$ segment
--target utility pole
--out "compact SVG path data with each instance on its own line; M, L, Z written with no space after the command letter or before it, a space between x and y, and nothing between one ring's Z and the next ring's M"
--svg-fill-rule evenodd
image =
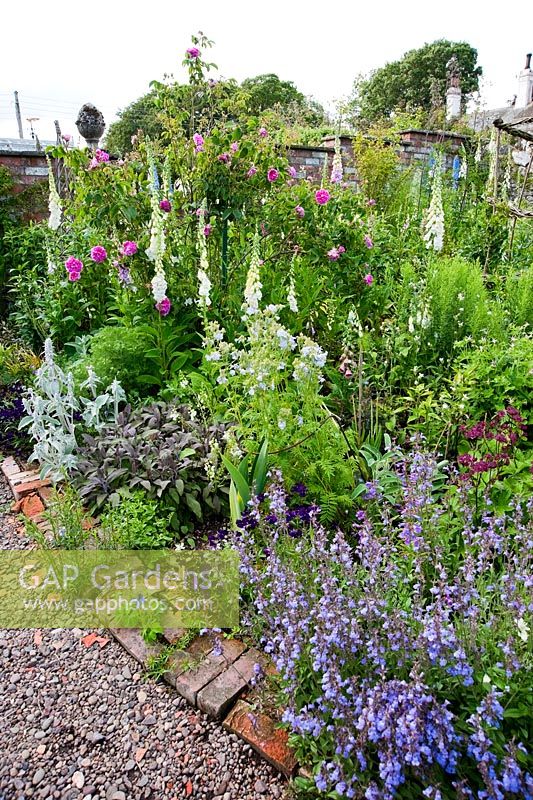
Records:
M23 140L23 132L21 114L20 110L20 106L18 96L18 91L14 91L15 103L16 116L18 125L19 134L19 138Z

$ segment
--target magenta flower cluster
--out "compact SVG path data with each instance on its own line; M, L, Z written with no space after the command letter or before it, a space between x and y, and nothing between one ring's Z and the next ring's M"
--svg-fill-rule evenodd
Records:
M270 183L274 182L278 179L279 175L279 171L278 170L274 168L270 168L267 173L267 178Z
M315 192L315 200L319 205L323 205L327 204L331 196L328 190L324 189L320 189Z
M196 47L195 46L188 48L186 51L186 57L193 60L199 58L200 54L200 50Z
M122 255L127 256L131 256L136 254L138 250L138 244L134 241L125 241L122 245L121 249Z
M103 246L97 245L92 248L90 252L90 259L96 263L101 263L107 259L107 251Z
M171 301L167 298L169 297L165 297L156 304L156 308L161 316L167 316L171 309Z
M78 259L72 256L71 255L65 262L65 267L67 271L69 280L74 282L80 279L81 273L83 269L83 263Z
M203 151L205 142L204 138L201 134L197 133L194 133L193 138L193 142L195 146L195 153L198 153Z
M167 199L162 199L159 204L159 208L163 211L167 213L171 212L171 204L169 200Z

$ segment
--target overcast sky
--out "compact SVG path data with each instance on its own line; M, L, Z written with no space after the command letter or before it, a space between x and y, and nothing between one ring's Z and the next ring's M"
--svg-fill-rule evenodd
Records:
M18 136L12 91L19 92L25 136L30 132L28 117L40 118L33 123L40 139L55 139L53 119L58 117L63 133L78 134L74 124L80 105L90 101L102 110L107 123L112 121L117 111L148 90L149 82L171 72L180 81L185 77L181 62L191 34L201 30L216 43L207 57L218 65L220 76L242 79L269 71L294 82L303 93L312 96L329 107L350 93L354 77L401 57L406 51L440 38L468 42L478 50L478 61L484 69L483 93L487 108L505 105L516 92L518 72L524 67L526 53L533 50L530 0L497 5L494 12L486 0L406 0L373 0L366 2L343 0L313 4L307 0L269 0L265 2L206 0L201 2L117 0L83 3L73 0L56 4L26 0L21 5L11 0L2 7L0 55L0 136Z

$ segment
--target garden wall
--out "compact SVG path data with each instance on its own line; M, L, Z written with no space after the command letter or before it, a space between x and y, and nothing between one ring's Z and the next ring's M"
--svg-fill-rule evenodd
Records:
M468 143L469 137L462 134L442 131L432 131L413 129L400 132L401 141L398 150L401 166L408 167L426 162L432 150L436 147L442 148L446 154L446 168L451 169L454 156ZM320 147L294 146L289 149L289 162L297 171L299 178L307 178L317 183L321 181L324 170L324 165L327 157L326 173L328 177L331 170L334 151L334 137L330 136L325 139ZM351 137L341 137L341 148L343 155L343 161L345 182L351 186L357 186L358 181L352 141Z
M19 193L26 186L31 185L38 181L47 180L48 170L45 155L42 150L37 150L33 140L20 140L0 139L0 166L6 167L12 175L15 185L14 190Z

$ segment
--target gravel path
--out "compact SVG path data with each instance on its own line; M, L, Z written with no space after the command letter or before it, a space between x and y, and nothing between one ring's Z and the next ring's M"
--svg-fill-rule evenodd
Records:
M193 709L165 685L144 681L138 665L104 630L98 632L109 640L102 648L97 641L88 649L81 641L88 631L60 629L37 631L0 630L0 800L59 798L63 800L155 800L187 798L209 800L262 800L286 798L288 789L278 774L238 738ZM8 512L11 496L1 475L0 488L0 548L25 548L31 546L19 521Z

